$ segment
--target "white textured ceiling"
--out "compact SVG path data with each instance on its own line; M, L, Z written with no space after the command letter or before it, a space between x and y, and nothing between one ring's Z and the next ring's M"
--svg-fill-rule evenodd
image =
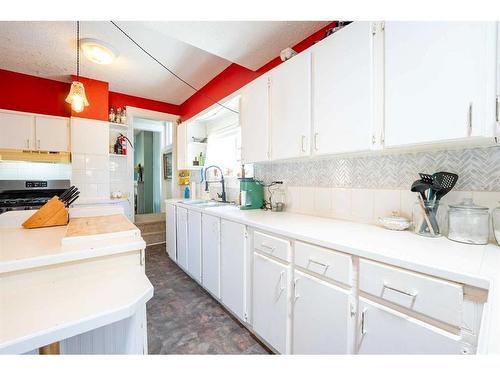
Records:
M298 42L324 26L327 22L278 22L272 21L238 22L136 22L130 21L117 23L138 42L163 63L184 79L199 89L234 62L252 69L256 69L279 54L282 49ZM81 21L80 37L100 39L114 46L121 54L111 65L98 65L81 56L80 75L108 82L112 91L178 104L182 103L193 94L193 90L180 82L141 51L108 21ZM22 21L1 21L0 26L0 68L66 82L76 71L75 44L76 40L75 22L57 21L26 22Z
M153 30L157 30L165 35L176 38L225 59L229 60L252 70L256 70L279 55L280 51L287 47L291 47L328 24L328 21L201 21L195 22L177 21L175 22L146 22L147 27Z

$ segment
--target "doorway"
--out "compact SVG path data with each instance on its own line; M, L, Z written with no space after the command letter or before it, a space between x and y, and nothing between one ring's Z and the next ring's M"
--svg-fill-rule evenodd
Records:
M172 144L172 123L167 121L160 121L143 118L135 117L133 122L134 132L134 193L135 209L134 211L136 215L152 214L159 214L162 209L162 201L170 197L168 193L171 182L171 177L165 175L163 170L164 154L171 152Z

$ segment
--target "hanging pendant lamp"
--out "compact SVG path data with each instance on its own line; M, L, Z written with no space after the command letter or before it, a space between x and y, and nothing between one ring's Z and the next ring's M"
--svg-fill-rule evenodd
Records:
M77 21L77 70L76 81L72 82L69 94L66 98L65 101L71 105L72 110L78 113L83 111L86 106L90 106L85 94L85 89L83 83L79 82L79 74L80 52L79 24L79 21Z

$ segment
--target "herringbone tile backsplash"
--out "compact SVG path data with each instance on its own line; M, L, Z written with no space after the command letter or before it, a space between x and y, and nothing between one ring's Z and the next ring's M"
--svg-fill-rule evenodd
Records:
M454 190L483 191L500 191L500 147L493 147L411 153L355 157L331 157L327 158L276 162L255 164L254 169L256 178L268 183L279 179L289 186L311 186L345 188L380 189L409 189L412 182L418 178L418 172L431 173L439 171L456 172L460 177Z

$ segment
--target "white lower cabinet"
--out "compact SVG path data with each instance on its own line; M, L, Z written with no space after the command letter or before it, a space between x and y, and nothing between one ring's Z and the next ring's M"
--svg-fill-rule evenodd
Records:
M171 204L167 204L166 207L166 250L168 255L172 260L176 262L177 260L176 250L177 246L176 241L176 209L175 205Z
M202 214L202 284L210 293L220 299L220 219L214 216Z
M450 333L425 323L389 308L360 297L358 313L357 336L357 353L362 354L461 354L464 346L460 340L460 336Z
M244 321L246 320L246 310L245 301L246 297L245 288L245 280L246 276L245 263L246 242L245 237L245 225L225 220L221 220L220 255L221 253L221 299L223 304L227 307L239 318Z
M186 271L188 266L188 261L187 257L188 255L187 251L188 243L188 230L187 213L187 209L179 207L177 207L176 223L177 251L177 264Z
M289 294L290 266L285 265L254 252L253 283L253 298L252 302L253 310L253 328L257 334L276 350L279 354L289 354Z
M201 266L202 258L201 251L202 253L201 244L201 212L190 210L188 212L188 235L187 258L187 270L190 275L197 281L201 284Z
M349 354L352 350L351 330L353 326L353 319L350 312L350 292L299 271L294 271L293 320L293 354Z

